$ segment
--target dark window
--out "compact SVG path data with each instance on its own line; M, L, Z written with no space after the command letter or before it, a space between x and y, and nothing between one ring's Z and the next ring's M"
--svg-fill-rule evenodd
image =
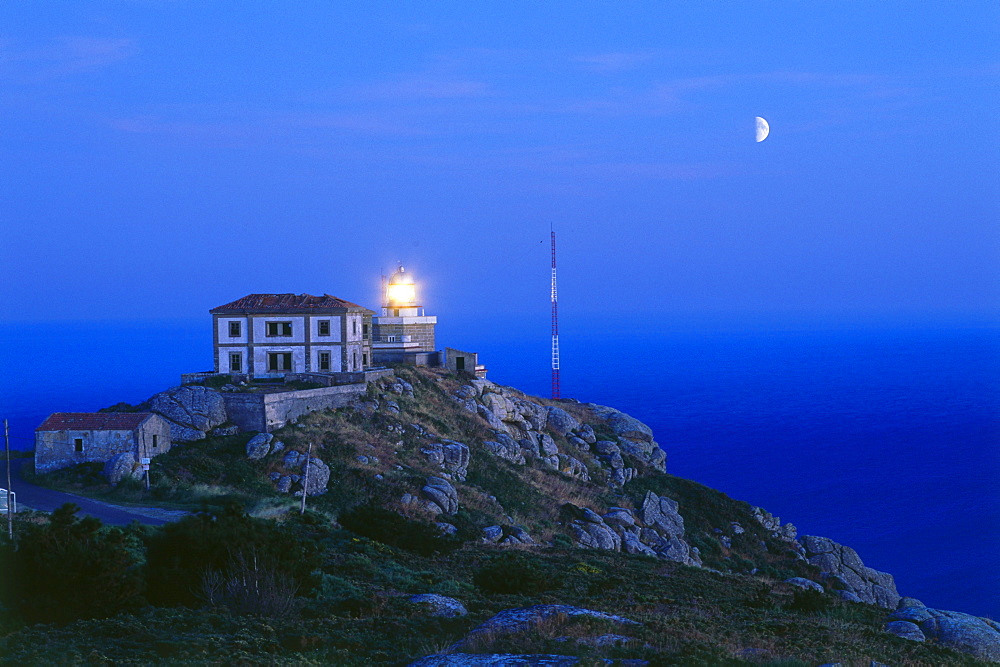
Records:
M368 356L367 354L363 354L362 357L363 361L363 365L366 366L368 365Z
M322 320L318 322L318 336L330 336L330 320Z
M230 354L230 372L241 372L242 368L242 357L241 353L235 352Z
M292 322L266 322L266 336L271 337L275 337L279 336L284 337L288 337L292 336Z
M461 356L456 358L456 369L461 371L465 369L465 357Z
M229 337L237 337L241 336L241 323L238 321L229 321Z
M363 334L364 336L368 336L369 332L369 327L367 323L363 325Z
M74 444L75 452L83 452L83 442L84 442L82 438L74 438Z
M268 371L290 371L292 364L292 353L268 353Z
M155 448L154 449L158 447L158 435L154 434L153 436L152 434L152 448Z
M319 370L324 371L329 371L331 358L330 352L319 352Z
M394 309L394 316L397 317L399 316L399 309Z
M353 334L356 336L358 332L357 321L358 320L354 320L352 321L353 327Z

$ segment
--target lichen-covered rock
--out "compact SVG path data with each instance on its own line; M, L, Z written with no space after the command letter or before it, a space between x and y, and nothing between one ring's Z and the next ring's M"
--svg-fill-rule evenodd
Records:
M966 653L984 661L1000 662L1000 624L993 620L959 612L934 609L921 606L902 607L888 616L889 622L902 621L916 625L925 637L953 649Z
M506 546L517 545L534 545L535 542L528 532L521 527L515 526L510 529L508 535L501 540L501 544Z
M825 592L824 587L820 584L811 580L801 577L794 577L784 580L784 582L805 590L814 590L821 593Z
M574 520L569 527L572 534L578 545L587 548L617 551L621 551L621 537L609 526L603 520L600 516L588 509L582 509L582 519Z
M263 458L271 451L271 443L274 439L273 435L269 433L258 433L249 440L246 445L246 454L249 460L258 460Z
M588 424L582 424L576 431L579 438L589 444L594 444L597 439L594 429Z
M540 431L545 428L548 418L548 412L545 407L526 399L514 398L512 401L514 409L528 425L530 430Z
M507 434L495 434L496 440L484 441L484 445L493 455L517 465L525 465L525 453L521 446L516 442Z
M213 428L210 432L211 436L218 437L230 436L239 433L239 427L235 425L230 425L226 426L220 426Z
M509 430L502 420L497 417L492 411L483 405L477 405L477 412L489 425L493 429L497 431L509 434Z
M922 642L927 639L917 624L907 621L891 621L886 624L886 631L898 637L908 640Z
M502 611L475 628L464 638L447 649L449 653L459 652L466 648L474 647L484 638L496 638L514 635L530 631L550 618L557 617L588 617L622 625L642 625L634 620L593 610L566 605L538 605L531 607L510 609ZM495 664L529 664L508 662Z
M115 455L106 462L103 468L103 474L110 484L116 485L126 478L141 479L144 473L142 467L136 460L134 454L130 451L126 451Z
M682 537L685 531L683 518L678 512L678 503L670 498L659 496L651 491L648 491L644 499L640 512L640 518L647 527L653 528L665 536L675 536Z
M607 420L607 424L617 436L630 439L651 442L653 439L653 433L650 427L637 419L627 414L620 412L614 412Z
M305 491L307 496L314 495L319 495L326 492L331 473L329 466L320 459L315 457L309 457L302 469L302 479L305 480Z
M289 493L292 487L293 481L291 476L286 475L284 476L280 476L276 483L276 488L278 492L283 493Z
M214 428L228 421L224 400L219 392L203 386L180 386L159 393L150 398L150 409L164 417L171 423L171 438L175 441L188 441L202 439Z
M581 662L580 657L551 654L511 654L451 653L427 656L410 663L409 667L509 667L513 666L522 667L577 667Z
M809 563L818 567L823 571L838 575L850 586L851 591L857 594L862 601L889 609L894 609L900 599L892 575L865 566L859 556L852 548L839 544L828 538L815 536L802 536L801 543L805 550L805 557Z
M441 444L443 445L443 461L442 465L445 470L452 474L460 481L464 481L466 478L469 464L471 459L471 455L469 447L463 443L451 440L443 440Z
M283 467L291 469L297 468L304 463L306 456L298 451L296 450L289 450L284 456L282 461Z
M461 602L453 598L436 594L420 594L409 597L409 602L415 604L425 607L428 611L428 615L433 617L452 618L465 616L469 613Z
M589 471L584 463L577 459L571 456L563 454L558 454L558 468L561 473L583 481L590 481Z
M482 542L491 544L496 543L503 537L503 530L501 526L497 525L491 525L493 526L488 526L482 529L482 535L483 533Z
M449 514L456 514L459 508L459 504L457 491L454 487L448 480L438 477L430 477L426 479L426 484L422 489L422 493L440 513Z
M577 419L561 408L554 406L547 407L548 412L546 426L561 436L564 436L580 427L580 423Z

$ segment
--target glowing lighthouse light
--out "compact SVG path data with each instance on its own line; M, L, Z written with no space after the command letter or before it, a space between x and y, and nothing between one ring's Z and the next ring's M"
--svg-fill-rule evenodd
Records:
M417 305L416 300L416 293L414 281L410 275L405 273L404 267L400 266L398 270L391 277L386 288L386 301L387 305L395 307L412 307Z

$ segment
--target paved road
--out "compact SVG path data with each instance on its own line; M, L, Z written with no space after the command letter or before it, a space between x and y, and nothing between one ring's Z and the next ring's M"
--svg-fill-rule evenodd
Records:
M53 490L31 484L21 479L20 470L27 459L16 459L11 461L12 471L12 485L18 508L29 508L49 512L66 503L73 503L82 508L78 515L88 515L96 517L106 524L117 525L127 525L134 521L150 525L161 525L178 519L188 513L182 511L153 508L139 508L118 506L63 492Z

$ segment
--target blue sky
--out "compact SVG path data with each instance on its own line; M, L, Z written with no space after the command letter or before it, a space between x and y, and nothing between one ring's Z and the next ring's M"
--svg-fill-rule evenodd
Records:
M489 311L543 317L548 308L548 225L559 233L561 307L569 316L607 314L626 320L703 317L938 318L993 317L1000 311L1000 184L1000 4L991 1L935 3L849 2L528 2L340 3L123 1L15 2L0 6L0 223L0 308L13 320L191 318L250 292L325 292L375 307L380 273L399 259L420 278L429 309L457 319ZM753 118L767 117L772 135L760 145L753 140Z

